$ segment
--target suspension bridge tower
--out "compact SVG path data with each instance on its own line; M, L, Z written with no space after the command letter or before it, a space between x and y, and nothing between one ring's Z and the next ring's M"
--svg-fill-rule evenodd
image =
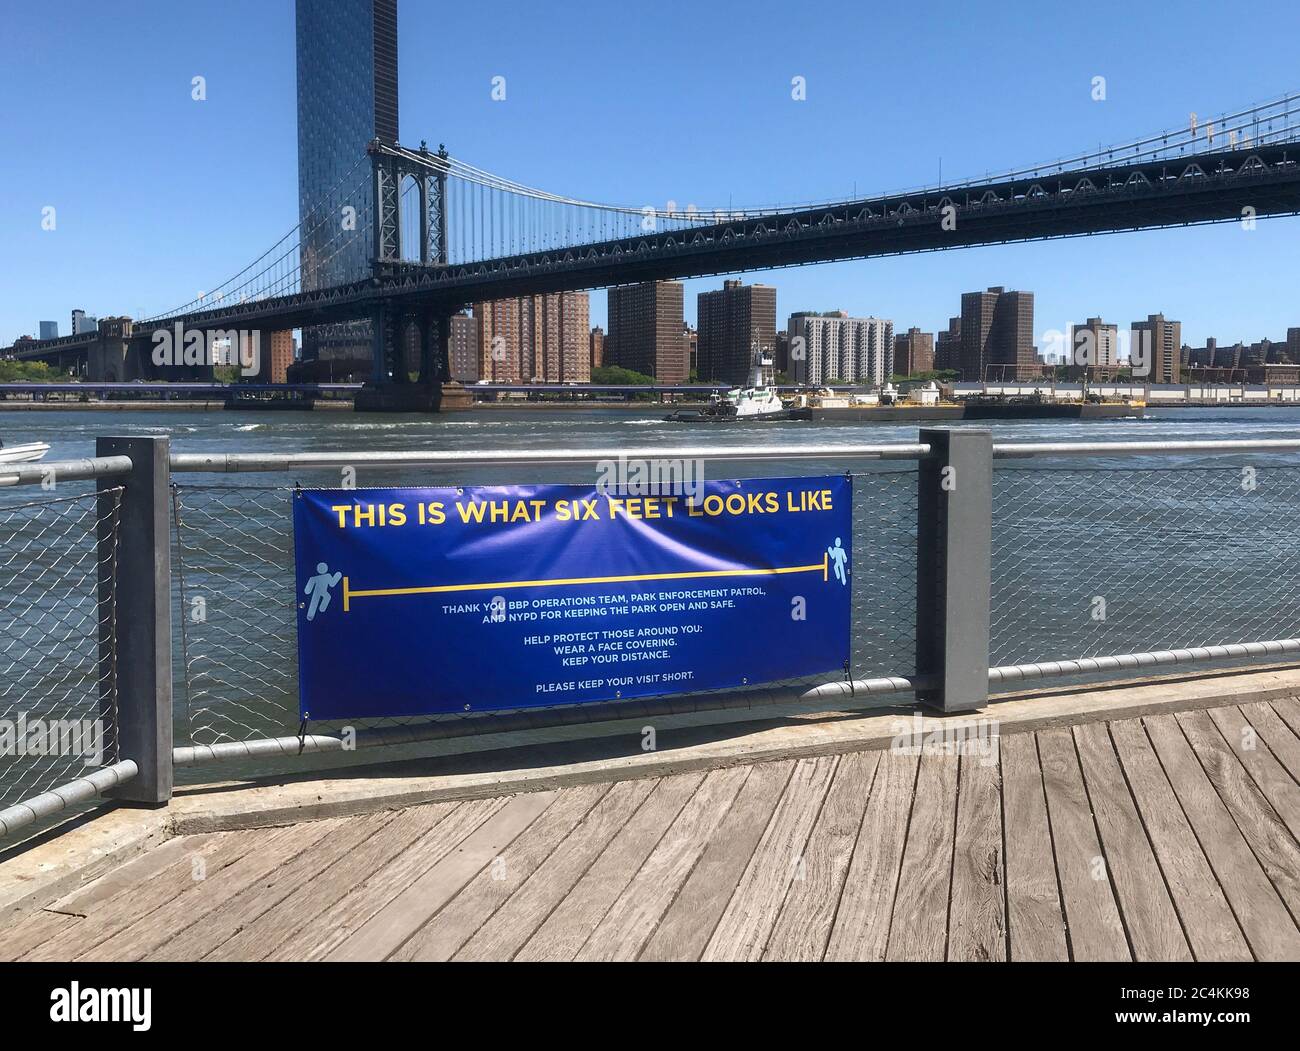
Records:
M415 267L444 267L448 264L447 201L448 154L444 146L432 153L423 142L418 152L375 139L368 147L372 168L373 277L379 285L400 289L402 275ZM389 297L379 300L371 317L373 373L355 401L356 411L435 412L447 408L468 406L470 398L459 385L449 386L451 316L464 306L432 295L427 297ZM418 212L418 252L403 244L402 202L405 187L414 191ZM410 351L417 350L418 370L413 375L409 367Z

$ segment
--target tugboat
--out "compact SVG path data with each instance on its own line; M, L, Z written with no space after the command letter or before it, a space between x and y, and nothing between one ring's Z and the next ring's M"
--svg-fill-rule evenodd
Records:
M6 464L27 463L40 461L49 450L50 445L38 442L5 447L3 441L0 441L0 464Z
M769 381L772 375L773 361L769 353L756 351L749 379L750 386L711 394L708 405L699 410L681 410L668 414L665 419L672 422L704 422L812 419L812 410L806 407L791 407L780 398L775 387Z

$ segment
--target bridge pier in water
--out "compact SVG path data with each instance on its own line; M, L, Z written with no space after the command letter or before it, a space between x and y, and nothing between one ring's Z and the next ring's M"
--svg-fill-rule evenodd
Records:
M469 407L473 400L460 384L449 384L449 347L451 310L427 305L407 309L387 302L372 315L373 370L371 379L355 397L355 410L359 412L386 412L429 413ZM412 371L408 351L413 343L418 350L418 367Z

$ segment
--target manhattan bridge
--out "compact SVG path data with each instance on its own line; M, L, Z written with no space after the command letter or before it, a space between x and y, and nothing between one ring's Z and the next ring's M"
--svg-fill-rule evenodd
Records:
M666 209L595 202L527 186L438 151L373 141L313 211L241 269L188 302L88 334L16 343L7 354L78 369L91 380L120 379L130 372L166 380L167 369L150 371L151 334L162 329L252 330L264 337L286 330L368 319L372 334L374 386L412 384L400 358L412 339L419 348L419 386L428 391L435 409L448 364L449 317L473 303L518 296L1012 242L1300 214L1300 93L1128 142L999 175L847 200L739 209ZM312 276L326 271L339 277L319 287Z

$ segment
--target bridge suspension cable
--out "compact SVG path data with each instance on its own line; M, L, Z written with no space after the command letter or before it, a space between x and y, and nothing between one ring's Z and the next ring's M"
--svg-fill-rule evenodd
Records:
M435 174L441 186L440 208L446 236L440 248L448 266L455 267L487 260L557 252L579 254L592 244L627 241L633 245L646 234L682 236L684 244L706 227L770 216L777 225L791 214L923 193L944 194L987 183L1027 183L1064 171L1078 172L1163 161L1193 165L1199 155L1300 141L1300 92L1204 120L1191 116L1183 127L1054 161L1001 173L890 194L754 208L703 209L603 203L539 189L496 174L449 155L391 145L378 146L379 153L401 159L400 170ZM360 281L373 274L374 241L367 235L375 223L372 157L363 153L302 220L251 263L223 283L172 310L142 320L147 322L205 312L233 298L243 303ZM397 243L402 261L419 262L428 214L419 180L407 176L397 188Z

